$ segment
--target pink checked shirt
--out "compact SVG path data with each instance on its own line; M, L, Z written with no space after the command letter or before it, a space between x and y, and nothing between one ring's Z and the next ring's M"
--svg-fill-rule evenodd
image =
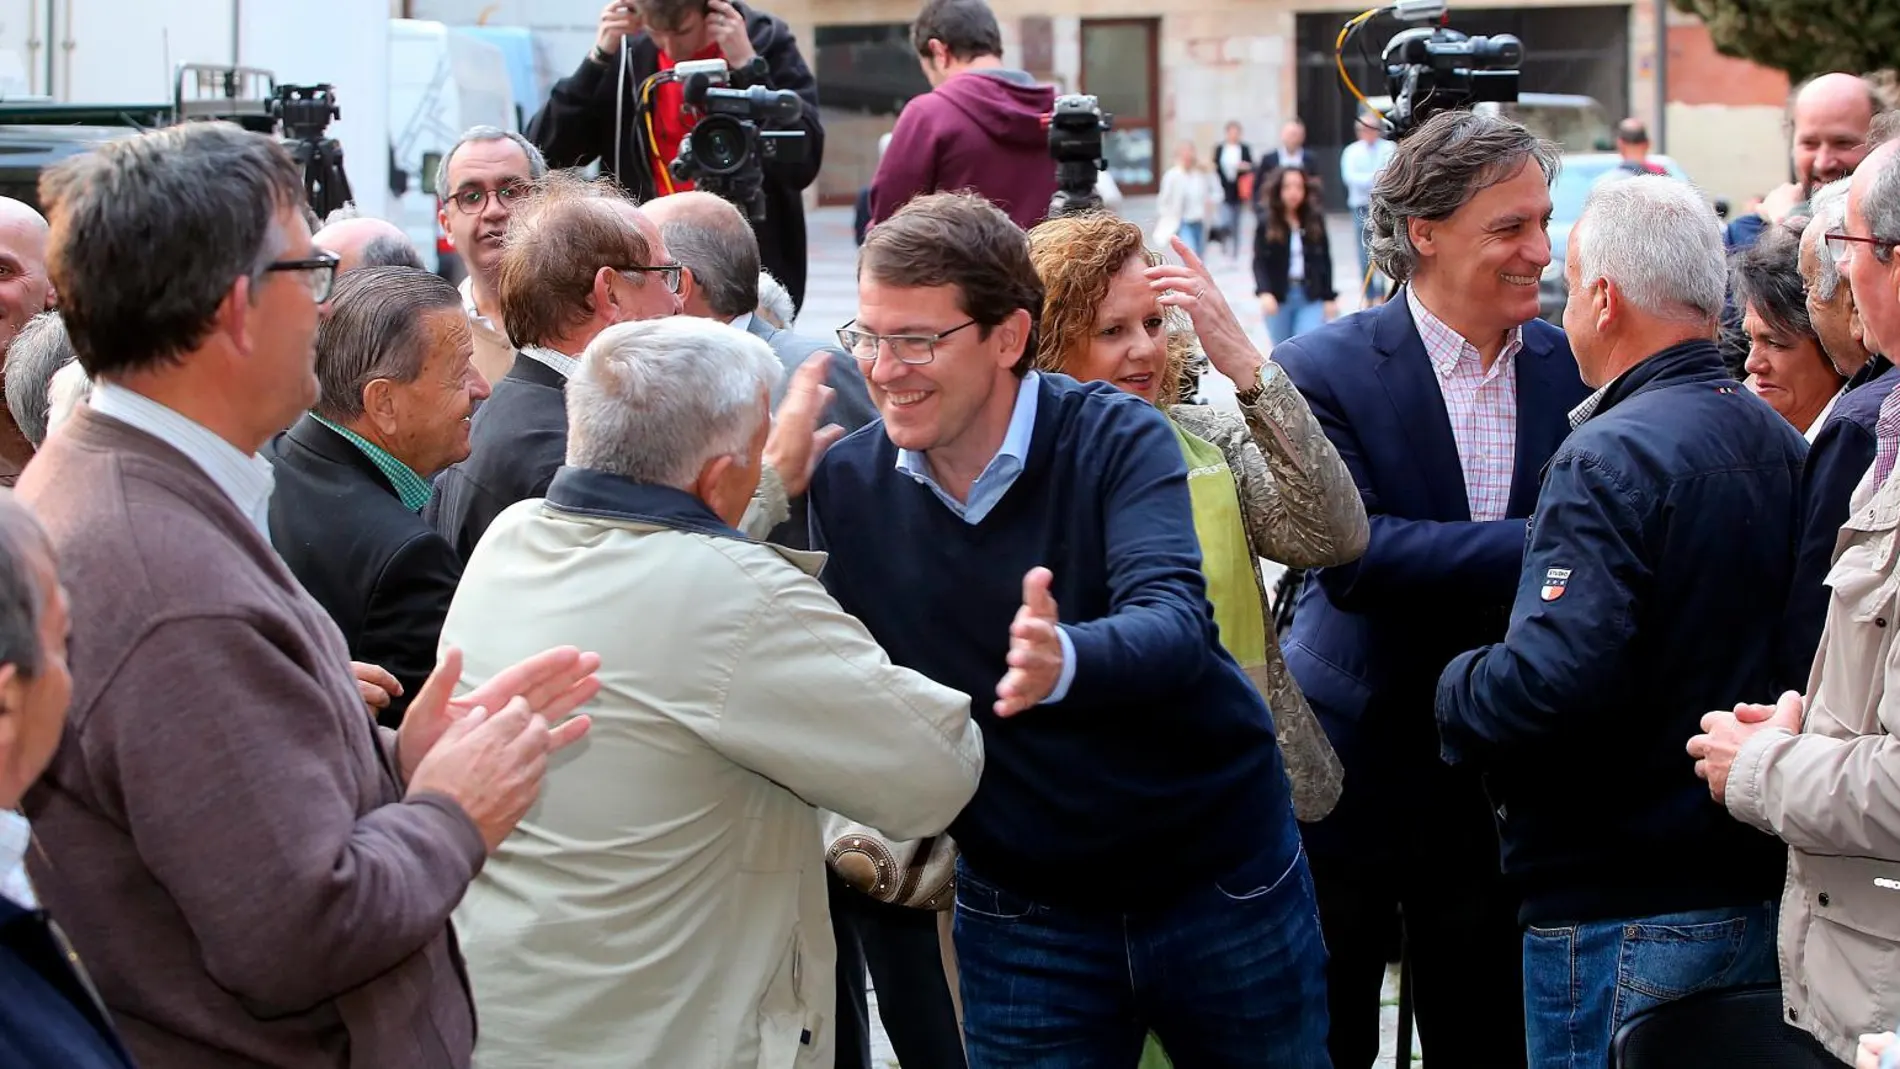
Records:
M1505 519L1514 471L1517 422L1514 358L1522 348L1522 328L1514 328L1498 358L1485 371L1477 348L1424 308L1409 285L1405 291L1409 308L1440 386L1465 482L1471 519L1478 522Z

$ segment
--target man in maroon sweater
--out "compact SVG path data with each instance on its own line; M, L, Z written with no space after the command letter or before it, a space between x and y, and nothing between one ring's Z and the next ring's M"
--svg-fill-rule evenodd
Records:
M912 27L912 39L933 92L910 100L903 110L871 185L872 225L887 219L912 198L934 192L974 191L1001 207L1017 225L1027 230L1046 215L1057 186L1043 119L1053 108L1054 87L1036 84L1027 72L1003 67L1001 35L996 18L984 0L929 0Z
M474 1007L448 918L477 871L536 798L549 755L586 730L585 717L548 727L593 695L598 658L568 648L535 657L451 702L461 665L452 651L414 698L400 734L376 727L364 709L340 632L271 549L266 530L273 469L258 450L317 400L313 342L336 263L314 248L303 214L301 170L274 140L222 123L189 123L98 147L47 172L40 187L52 221L48 266L79 361L96 383L90 400L30 463L17 492L45 523L71 596L72 699L69 723L49 769L24 802L41 845L28 864L43 901L63 920L136 1060L146 1069L462 1068L473 1053Z

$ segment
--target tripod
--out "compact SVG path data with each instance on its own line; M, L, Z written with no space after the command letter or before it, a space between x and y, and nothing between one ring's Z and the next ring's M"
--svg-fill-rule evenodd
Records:
M326 219L333 212L349 203L353 198L344 166L343 151L336 139L309 137L300 139L285 139L284 144L294 159L303 169L307 202L319 220Z

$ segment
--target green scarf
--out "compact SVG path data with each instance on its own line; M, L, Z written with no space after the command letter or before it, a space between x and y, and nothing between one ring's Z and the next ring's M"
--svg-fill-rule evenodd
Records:
M1256 574L1259 565L1248 538L1234 476L1219 448L1189 433L1171 420L1188 468L1188 479L1195 529L1202 549L1202 566L1222 645L1244 669L1259 667L1267 661L1267 631Z

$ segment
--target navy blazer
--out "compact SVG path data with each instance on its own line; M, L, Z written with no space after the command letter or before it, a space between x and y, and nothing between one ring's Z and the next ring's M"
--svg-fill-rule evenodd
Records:
M328 612L344 636L353 659L382 666L398 680L403 690L377 718L388 727L399 727L408 705L435 667L441 629L461 575L462 559L433 527L401 502L393 485L359 448L308 414L272 442L269 452L277 478L270 502L270 533L273 546L302 585Z
M70 947L42 910L27 910L0 895L0 1067L58 1067L62 1069L131 1069L133 1062L119 1038L105 1008L83 973L72 964Z
M1272 356L1291 376L1359 486L1371 524L1367 552L1355 563L1317 570L1305 586L1284 649L1285 659L1345 764L1347 788L1335 815L1309 829L1309 844L1323 850L1336 833L1342 847L1363 850L1366 831L1392 828L1393 805L1421 814L1419 790L1432 790L1440 771L1433 709L1439 674L1455 655L1503 638L1543 467L1570 431L1568 413L1588 395L1562 331L1538 319L1527 323L1516 362L1517 450L1506 520L1474 522L1441 390L1402 293L1378 309L1356 314L1275 346Z
M565 462L567 439L566 378L559 372L519 352L512 367L476 412L471 427L471 456L436 476L434 495L422 515L451 545L463 561L467 560L490 524L502 511L519 501L543 496L556 470Z

